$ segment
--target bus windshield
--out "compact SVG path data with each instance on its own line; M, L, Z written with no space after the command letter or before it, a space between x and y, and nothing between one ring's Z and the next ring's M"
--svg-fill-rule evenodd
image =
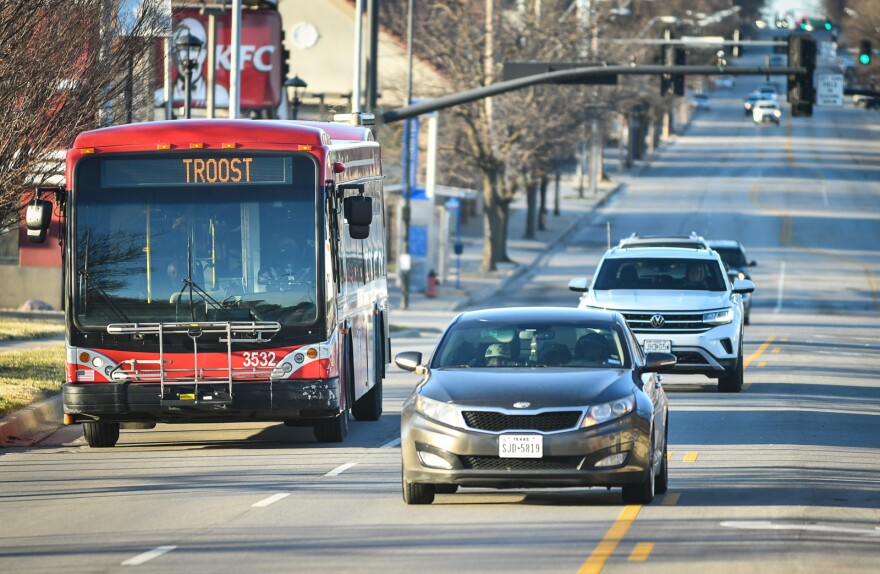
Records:
M72 210L74 230L73 249L72 306L77 323L83 327L105 327L108 323L218 321L277 321L287 325L313 323L317 318L318 284L317 245L321 245L316 222L317 165L308 155L194 153L172 155L149 154L96 157L82 160L77 167Z

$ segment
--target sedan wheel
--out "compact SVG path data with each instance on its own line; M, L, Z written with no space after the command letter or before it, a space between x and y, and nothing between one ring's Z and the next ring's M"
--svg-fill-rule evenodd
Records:
M409 505L424 505L431 504L434 500L435 494L434 485L426 484L411 483L402 476L402 492L404 502Z
M644 481L640 483L624 485L622 489L622 493L623 501L627 504L638 504L645 505L649 504L653 501L656 489L655 474L653 470L653 440L650 451L650 460L649 469L646 477Z
M666 438L664 438L664 445L662 453L662 459L659 471L658 471L655 482L655 494L663 494L667 492L668 488L668 447Z

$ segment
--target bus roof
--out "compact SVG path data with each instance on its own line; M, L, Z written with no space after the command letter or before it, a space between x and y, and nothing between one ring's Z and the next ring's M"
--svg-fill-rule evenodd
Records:
M115 126L84 132L77 137L72 149L95 148L123 148L130 151L139 150L155 150L159 144L169 144L175 148L189 148L191 143L200 143L209 148L218 147L225 143L233 143L248 147L272 147L280 145L302 145L321 146L354 141L372 141L372 135L369 129L352 125L317 122L270 120L195 119L148 122Z

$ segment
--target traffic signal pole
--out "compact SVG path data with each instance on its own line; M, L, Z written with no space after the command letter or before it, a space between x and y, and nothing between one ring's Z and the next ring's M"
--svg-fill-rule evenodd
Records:
M679 74L683 76L694 75L714 75L721 74L737 76L802 76L813 72L804 67L761 66L753 67L735 67L725 66L722 70L718 66L700 65L668 66L652 65L629 66L624 64L613 66L597 66L562 70L494 83L494 84L422 101L418 103L385 111L380 116L384 123L399 121L421 115L536 85L560 83L570 84L596 76L619 75L648 75Z

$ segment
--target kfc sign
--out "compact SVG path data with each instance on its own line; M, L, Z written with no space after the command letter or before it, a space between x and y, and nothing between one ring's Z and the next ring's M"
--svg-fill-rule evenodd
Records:
M282 84L282 61L281 21L278 12L259 10L242 11L240 95L241 109L275 108L280 104ZM199 56L198 65L193 72L191 93L193 107L205 107L207 98L207 76L208 16L196 10L180 10L174 12L172 45L177 35L188 32L203 41L205 47ZM217 35L215 57L215 106L219 108L229 107L229 81L232 62L231 29L231 15L228 11L216 17ZM175 56L172 74L173 82L173 105L182 106L185 98L184 83L185 77L180 63ZM157 85L156 98L157 106L161 105L164 98L160 72Z

